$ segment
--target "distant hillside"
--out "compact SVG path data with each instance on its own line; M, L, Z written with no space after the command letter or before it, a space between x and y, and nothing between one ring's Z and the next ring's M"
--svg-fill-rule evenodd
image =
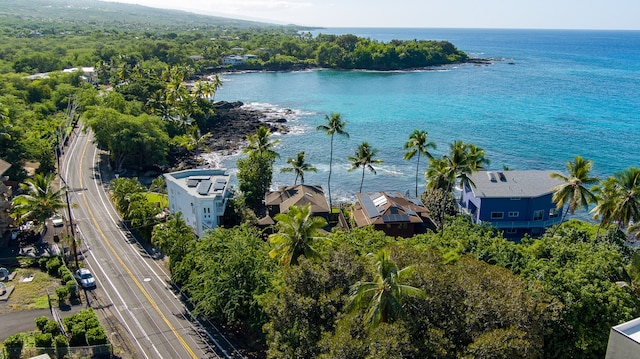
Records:
M0 22L10 23L12 19L24 21L77 24L85 24L108 27L116 26L128 28L157 28L161 27L184 28L204 27L247 28L281 27L280 25L195 14L182 11L159 9L137 5L106 2L90 0L0 0Z

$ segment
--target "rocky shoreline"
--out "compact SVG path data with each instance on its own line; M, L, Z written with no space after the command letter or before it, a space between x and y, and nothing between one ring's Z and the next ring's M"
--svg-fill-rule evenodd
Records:
M238 152L246 144L246 137L254 133L261 126L266 126L273 132L284 134L289 132L286 118L269 114L259 110L250 108L240 101L232 102L220 101L215 103L215 113L201 130L202 133L212 133L205 143L206 150L200 149L198 154L193 151L188 152L172 153L170 155L168 167L163 169L164 172L169 172L183 170L205 165L201 160L196 160L197 155L206 152L218 153L223 156L230 155ZM286 115L293 111L285 110Z

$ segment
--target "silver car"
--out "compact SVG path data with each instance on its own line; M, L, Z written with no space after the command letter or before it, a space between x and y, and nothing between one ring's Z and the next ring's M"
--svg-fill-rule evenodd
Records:
M75 279L76 279L81 286L82 287L86 289L90 288L94 288L96 287L96 283L95 279L92 274L88 269L84 268L79 268L81 269L76 270L74 274Z
M51 221L54 227L62 227L64 224L64 219L61 215L57 214L55 214L52 218L51 216Z

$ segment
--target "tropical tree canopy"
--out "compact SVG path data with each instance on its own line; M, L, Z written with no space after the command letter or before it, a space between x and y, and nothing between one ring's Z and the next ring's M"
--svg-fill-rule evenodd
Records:
M370 329L374 328L381 323L385 323L392 322L402 314L402 301L405 297L412 296L423 296L424 292L417 288L408 285L402 284L413 271L413 266L406 267L400 270L391 258L390 250L385 248L376 253L375 274L372 282L360 282L354 285L349 306L353 309L367 308L364 317L365 325Z
M562 208L566 203L568 206L568 211L572 214L578 209L582 207L587 208L590 203L598 202L595 196L591 191L589 186L598 182L597 177L591 177L590 173L593 165L592 161L583 159L581 156L575 156L574 161L568 161L567 166L568 176L558 173L551 173L551 177L565 182L551 189L554 193L552 199L556 204L558 208Z
M312 245L316 241L323 238L319 234L319 230L327 225L326 219L312 215L310 203L303 207L293 206L289 207L288 213L280 213L275 216L277 232L269 236L269 242L275 246L269 253L270 258L277 258L280 264L286 266L298 264L298 259L302 254L307 258L317 258L319 255Z
M59 210L65 207L65 203L62 197L62 191L53 189L53 180L54 178L52 174L46 175L42 173L38 173L33 177L27 179L20 187L27 192L14 198L12 207L13 215L21 224L30 220L34 220L40 223L44 223L46 219L52 216Z
M418 179L420 159L421 155L428 157L429 159L433 158L432 154L427 150L430 148L435 149L436 147L435 142L427 140L428 135L427 131L415 129L409 137L409 139L403 146L404 149L408 150L404 155L404 160L410 160L417 155L416 172L416 179L415 196L418 197Z
M600 217L602 226L616 222L618 229L631 225L640 223L640 168L629 168L621 172L617 173L593 188L593 192L597 194L597 204L591 211L596 218Z
M383 160L374 158L378 154L378 150L372 147L366 142L362 142L355 152L353 156L349 156L348 159L352 165L348 171L352 171L361 168L362 170L362 174L359 192L362 192L362 185L363 185L365 169L369 169L373 174L376 174L376 171L373 165L383 163Z
M349 134L344 130L346 123L341 117L340 113L332 113L331 116L325 115L326 124L317 126L317 130L326 132L326 134L330 136L330 162L328 180L328 189L329 203L331 209L332 207L331 184L332 165L333 155L333 149L334 135L337 134L349 138Z
M306 162L305 155L305 151L299 152L295 158L288 158L286 162L291 166L289 167L285 167L281 169L281 172L286 173L294 172L296 176L294 181L294 185L297 184L298 177L304 185L304 172L317 172L316 168L310 164Z

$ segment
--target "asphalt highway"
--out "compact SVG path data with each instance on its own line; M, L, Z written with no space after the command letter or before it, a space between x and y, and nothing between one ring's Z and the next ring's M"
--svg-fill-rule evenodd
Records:
M141 358L237 358L242 357L220 333L211 334L211 330L205 330L196 320L191 320L188 311L176 294L171 284L169 275L158 262L156 253L148 251L140 245L123 224L107 195L108 184L112 177L105 153L96 148L91 132L84 132L76 129L77 133L61 159L61 175L67 184L72 210L72 220L76 227L75 235L79 256L84 259L82 264L91 270L97 280L97 289L85 291L88 304L97 312L111 340L118 349L122 357Z

